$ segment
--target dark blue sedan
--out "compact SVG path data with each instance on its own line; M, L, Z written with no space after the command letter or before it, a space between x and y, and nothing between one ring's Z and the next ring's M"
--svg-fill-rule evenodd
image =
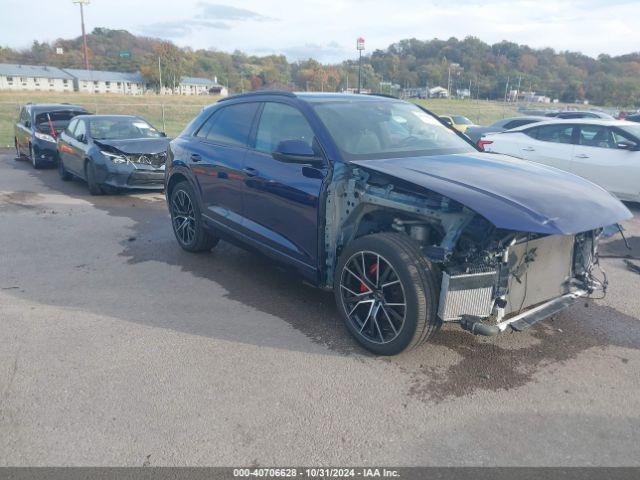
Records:
M175 236L182 249L193 252L210 250L222 237L247 245L299 273L307 281L334 292L339 313L358 342L376 354L391 355L416 346L431 338L444 322L455 323L472 334L493 335L509 329L522 330L585 297L604 292L608 285L598 266L597 245L606 227L631 217L630 211L603 189L577 176L517 159L479 152L467 139L444 126L434 115L412 104L389 98L360 95L257 92L225 99L203 110L169 146L165 177L165 189Z

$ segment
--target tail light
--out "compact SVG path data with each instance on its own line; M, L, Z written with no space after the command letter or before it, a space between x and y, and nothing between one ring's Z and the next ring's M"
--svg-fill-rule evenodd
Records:
M478 148L482 151L485 151L485 145L489 145L493 143L493 141L480 139L477 143Z

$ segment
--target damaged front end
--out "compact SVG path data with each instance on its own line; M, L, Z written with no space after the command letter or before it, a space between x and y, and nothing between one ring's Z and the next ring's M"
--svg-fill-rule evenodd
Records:
M163 188L165 165L167 157L166 150L135 148L136 144L127 149L122 145L116 146L106 142L94 141L100 149L101 155L106 159L101 173L104 175L102 183L119 188L148 188L159 189Z
M507 329L524 330L534 323L558 312L581 298L606 291L606 277L598 265L597 245L603 228L593 228L583 232L564 234L518 231L499 227L473 209L449 197L421 187L411 182L368 169L338 164L327 192L324 239L326 272L324 285L331 287L334 265L342 249L352 240L363 235L388 231L409 235L418 245L425 257L441 274L438 314L441 321L459 323L462 328L475 334L494 335Z

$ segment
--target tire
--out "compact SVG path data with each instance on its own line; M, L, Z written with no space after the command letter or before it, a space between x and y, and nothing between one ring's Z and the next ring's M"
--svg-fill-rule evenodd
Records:
M219 238L214 236L204 228L201 212L201 208L194 190L188 181L182 181L175 186L171 192L169 207L171 215L172 225L174 233L179 244L184 250L191 252L204 252L209 251L219 242Z
M406 235L394 233L379 233L358 238L348 245L341 255L335 271L334 292L338 308L348 330L363 347L375 354L382 355L395 355L423 344L439 330L441 323L436 314L439 295L439 271L424 256L415 242Z
M100 185L96 182L95 173L95 167L89 159L85 164L85 176L88 188L90 194L95 196L104 194Z
M29 157L31 161L32 165L34 169L41 169L43 166L42 162L38 159L32 144L29 144Z
M72 178L72 174L69 173L64 166L64 164L62 158L63 157L59 157L58 162L58 171L60 178L64 181L70 181Z

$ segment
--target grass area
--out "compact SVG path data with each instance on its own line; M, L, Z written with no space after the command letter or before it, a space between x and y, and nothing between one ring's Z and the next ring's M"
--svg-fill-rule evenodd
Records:
M83 106L92 113L105 114L133 114L142 117L160 129L164 129L170 137L180 133L189 121L200 112L202 108L216 101L218 97L212 96L170 96L142 95L138 96L111 94L56 93L52 92L0 92L0 146L13 146L14 127L20 107L28 102L37 103L59 103L66 102Z
M174 136L180 133L186 125L203 107L215 102L218 97L208 96L169 96L143 95L137 96L110 94L57 93L51 92L0 92L0 146L13 146L14 126L20 106L28 102L39 103L57 103L66 102L82 105L91 112L101 114L134 114L146 119L158 128L164 129L169 136ZM499 102L479 100L430 99L415 101L437 114L453 114L464 115L477 124L489 124L499 119L518 115L517 109Z
M465 116L477 125L488 125L500 119L520 115L514 106L505 104L501 102L481 100L433 99L426 99L424 100L412 100L416 103L439 115L453 114Z

